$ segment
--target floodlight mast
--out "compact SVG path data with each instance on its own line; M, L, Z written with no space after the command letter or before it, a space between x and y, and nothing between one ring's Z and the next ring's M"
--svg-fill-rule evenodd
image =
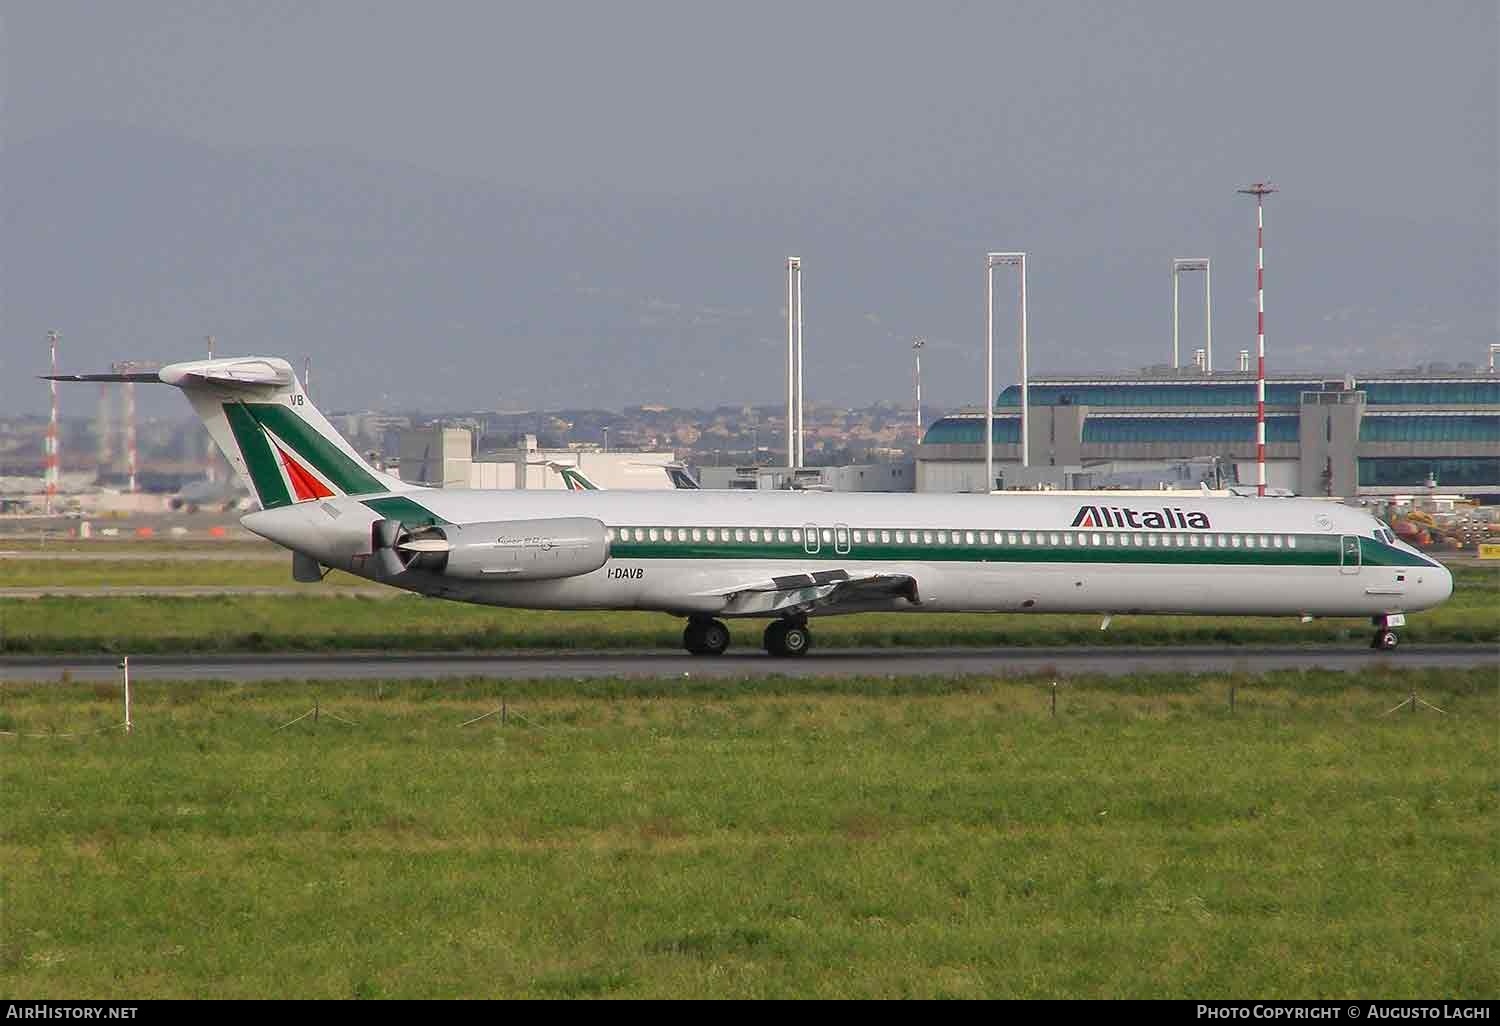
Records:
M54 379L50 381L50 413L45 442L44 467L44 480L45 492L44 511L47 516L53 515L60 477L59 422L58 391L56 377L58 373L58 360L57 355L60 333L54 330L46 333L49 344L51 373Z
M986 493L993 491L995 483L994 471L993 418L995 400L993 373L993 272L997 266L1018 266L1020 270L1020 315L1019 332L1021 391L1021 461L1023 467L1029 467L1029 415L1028 334L1027 305L1027 254L1023 252L992 252L987 254L986 271L987 316L986 321L986 411L985 434L986 456Z
M787 457L787 467L789 471L797 467L797 434L795 404L797 391L796 372L796 314L794 297L796 276L800 269L800 257L787 257Z
M926 346L926 338L918 337L910 344L915 357L916 414L916 443L920 445L922 436L921 393L921 350Z
M1175 371L1180 366L1179 347L1179 326L1180 316L1179 293L1179 279L1182 272L1202 270L1205 275L1205 336L1206 370L1208 374L1212 374L1213 365L1212 354L1212 325L1210 260L1206 258L1175 258L1173 262L1172 274L1173 282L1173 333L1172 366Z
M1279 190L1268 182L1256 182L1248 187L1237 190L1238 193L1255 196L1257 205L1257 370L1257 417L1256 440L1257 462L1257 496L1264 497L1266 490L1265 437L1265 351L1263 285L1264 272L1263 251L1263 201L1266 196Z

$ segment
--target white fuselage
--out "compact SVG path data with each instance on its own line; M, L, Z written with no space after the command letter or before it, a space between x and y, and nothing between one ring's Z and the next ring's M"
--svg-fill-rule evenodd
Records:
M1380 616L1436 606L1451 594L1452 578L1444 567L1397 540L1364 511L1321 500L1098 495L919 495L679 491L505 492L420 490L389 497L342 497L253 513L242 520L249 529L319 562L426 595L491 605L543 609L639 609L700 616L756 615L737 596L803 575L838 571L854 576L901 575L915 581L915 594L830 606L819 613L883 610ZM372 523L391 516L410 524L478 525L500 521L594 518L606 526L610 547L604 565L587 573L550 580L456 579L418 570L379 578L370 562Z

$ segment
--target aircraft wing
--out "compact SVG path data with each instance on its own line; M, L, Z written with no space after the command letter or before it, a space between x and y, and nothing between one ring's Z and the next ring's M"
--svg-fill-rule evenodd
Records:
M833 569L814 572L774 577L764 584L742 588L728 594L723 615L757 615L776 616L803 615L820 608L835 606L885 608L892 599L903 598L915 605L919 603L915 578L905 574L869 574L856 577L843 570Z

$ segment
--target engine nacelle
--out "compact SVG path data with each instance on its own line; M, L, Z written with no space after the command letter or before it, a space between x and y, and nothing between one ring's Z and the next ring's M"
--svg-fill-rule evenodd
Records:
M427 572L467 580L520 581L565 578L589 573L602 567L609 558L609 544L604 523L593 518L565 517L459 525L445 524L420 529L391 540L390 549L400 560L403 570ZM375 548L381 548L378 528Z

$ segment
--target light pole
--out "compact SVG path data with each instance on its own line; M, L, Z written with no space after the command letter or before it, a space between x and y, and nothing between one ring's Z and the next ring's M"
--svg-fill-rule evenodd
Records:
M1027 286L1027 254L1023 252L998 253L992 252L987 255L986 274L987 306L986 333L986 427L986 493L993 491L995 479L993 471L993 419L994 405L993 354L993 271L998 266L1018 266L1020 270L1020 317L1021 433L1021 466L1029 468L1029 417Z
M915 355L916 409L916 443L921 444L922 428L921 399L921 351L926 345L926 338L917 338L911 343Z
M1205 275L1205 369L1208 374L1212 374L1213 365L1212 351L1211 274L1209 258L1179 258L1173 260L1172 274L1173 280L1173 336L1172 365L1175 370L1179 368L1179 282L1180 274L1185 271L1203 271Z
M58 371L58 345L61 335L53 329L46 334L49 344L51 373L50 390L50 415L45 439L44 472L45 496L44 511L47 516L54 514L54 505L59 488L60 472L58 392L56 378Z
M802 465L802 298L800 257L787 257L787 337L788 341L787 364L787 430L788 434L787 465L789 470Z
M609 452L609 426L603 426L603 449L605 453Z
M1272 184L1264 182L1257 182L1236 192L1255 196L1257 203L1257 300L1258 307L1257 332L1257 419L1256 439L1257 459L1257 496L1264 497L1266 489L1265 442L1265 360L1263 282L1263 201L1265 196L1278 191Z

